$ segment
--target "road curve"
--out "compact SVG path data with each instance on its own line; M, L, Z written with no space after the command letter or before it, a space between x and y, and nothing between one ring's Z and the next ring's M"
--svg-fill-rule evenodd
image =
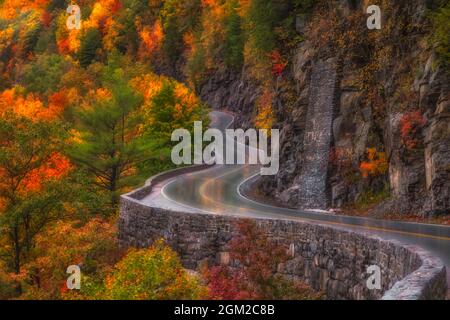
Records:
M446 226L418 223L391 221L361 217L338 215L311 210L300 210L277 207L257 202L245 196L241 191L251 185L247 181L257 178L260 168L256 165L215 165L208 169L192 173L183 174L159 183L152 188L152 192L141 200L142 204L176 210L222 214L261 218L285 219L312 222L352 231L374 235L386 240L396 240L405 243L419 246L440 257L446 266L446 270L450 270L450 227ZM232 115L214 110L211 114L211 126L224 130L234 120ZM450 285L450 272L447 272L447 281Z

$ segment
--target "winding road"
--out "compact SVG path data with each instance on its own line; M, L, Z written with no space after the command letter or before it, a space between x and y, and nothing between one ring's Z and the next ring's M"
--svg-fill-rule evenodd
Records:
M259 165L216 165L204 170L180 175L154 185L151 193L140 201L145 204L179 211L183 211L233 215L247 217L282 219L305 221L326 225L330 225L338 228L377 236L383 239L389 240L393 239L405 243L419 246L440 257L446 266L446 270L450 270L450 226L382 220L370 218L340 215L335 215L324 211L312 210L300 210L277 207L255 201L245 196L241 191L252 186L249 180L256 179L259 173ZM212 111L211 116L211 126L223 130L233 122L233 115L217 111ZM447 272L447 281L450 285L450 272Z

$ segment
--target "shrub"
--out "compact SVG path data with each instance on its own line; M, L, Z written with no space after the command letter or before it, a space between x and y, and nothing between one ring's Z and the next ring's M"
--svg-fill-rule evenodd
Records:
M357 210L358 209L364 210L369 208L376 204L377 204L389 198L390 196L390 192L389 185L385 183L384 188L378 191L375 191L367 189L362 192L357 198L355 202L355 206Z
M154 300L169 299L173 300L186 299L198 299L204 297L206 293L206 289L200 284L197 278L188 274L181 264L179 259L174 251L168 247L164 245L162 241L158 241L151 248L139 250L133 249L127 254L125 258L118 263L114 272L107 278L106 282L107 298L129 300Z
M281 76L286 67L288 63L287 59L283 58L278 50L274 49L269 55L270 58L272 63L272 72L273 76L277 77Z
M419 148L421 144L421 132L423 127L426 123L426 119L423 116L419 111L411 111L406 113L401 117L400 122L400 128L401 140L406 149L410 151Z
M257 99L256 104L257 114L255 118L255 126L260 129L264 129L268 130L272 129L273 124L275 121L272 104L273 97L273 93L270 89L266 88L263 92L261 96Z

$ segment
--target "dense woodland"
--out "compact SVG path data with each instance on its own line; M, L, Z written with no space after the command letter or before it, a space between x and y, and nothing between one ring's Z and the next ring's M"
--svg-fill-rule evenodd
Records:
M81 10L82 28L69 30L66 25L68 0L0 0L0 299L93 299L238 298L319 298L320 294L312 293L304 284L287 282L260 270L269 270L284 259L282 250L267 241L251 223L241 226L243 238L233 244L235 259L244 261L244 252L255 250L254 261L238 272L227 268L206 266L201 275L193 276L183 269L175 253L161 242L146 250L123 251L118 248L116 240L119 195L143 183L145 178L171 167L170 154L170 135L175 128L190 128L195 120L207 121L208 107L196 96L197 88L216 70L244 70L265 88L255 104L255 126L269 129L275 120L272 104L273 89L288 65L288 55L304 37L295 32L296 17L312 13L314 0L77 0ZM448 5L434 13L438 51L444 61L449 61L450 53L448 21L450 9ZM66 290L66 268L74 263L81 266L83 277L81 291ZM383 169L382 155L373 154L360 168L365 176ZM249 245L255 237L259 239L257 247Z
M195 120L207 120L207 108L195 94L195 86L205 76L209 69L217 66L241 68L245 59L253 59L254 66L269 67L268 74L281 72L284 66L281 55L276 49L275 23L278 19L278 9L286 10L285 6L302 6L286 2L279 6L266 1L132 0L79 1L83 28L70 30L66 27L68 1L29 1L1 0L0 5L0 209L0 298L131 298L135 299L221 297L244 295L251 297L269 296L274 289L240 288L236 278L234 287L223 293L219 292L220 284L214 283L215 290L208 290L205 284L186 274L174 253L160 243L148 250L127 252L119 250L116 241L116 224L119 194L139 185L146 177L169 167L170 133L177 128L189 128ZM83 286L80 292L70 292L66 287L66 267L73 264L79 264L83 271ZM270 278L253 280L269 287L278 282ZM163 75L181 75L185 84ZM230 270L229 277L248 277L244 273L234 276ZM154 289L161 286L163 282L163 292Z

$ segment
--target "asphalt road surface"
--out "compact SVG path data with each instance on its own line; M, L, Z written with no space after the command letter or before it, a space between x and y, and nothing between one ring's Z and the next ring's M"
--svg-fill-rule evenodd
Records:
M450 226L445 226L420 223L402 222L332 214L315 210L301 210L277 207L255 201L243 195L240 190L249 185L249 180L257 178L259 171L259 165L216 165L205 170L187 174L183 174L157 184L149 195L142 200L146 205L184 211L234 215L248 217L297 220L332 226L338 228L377 236L387 240L393 239L405 243L419 246L440 257L448 271L450 266ZM233 119L232 115L214 110L211 114L211 126L223 130L232 123ZM447 280L450 285L450 272L447 272Z

